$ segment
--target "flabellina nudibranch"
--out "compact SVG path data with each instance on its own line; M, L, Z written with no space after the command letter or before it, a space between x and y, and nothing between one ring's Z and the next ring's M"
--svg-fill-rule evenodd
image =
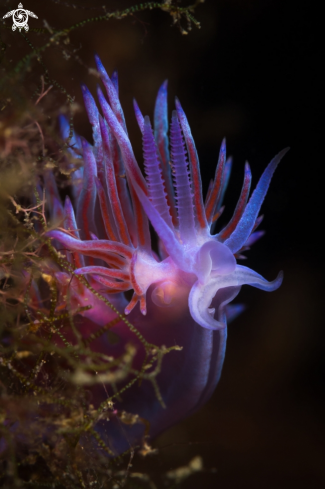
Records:
M226 158L226 143L222 142L214 179L204 201L202 193L199 160L187 118L178 100L172 115L169 136L167 113L167 82L163 82L156 99L153 130L148 116L144 117L134 101L135 115L142 134L145 178L140 170L133 152L118 94L118 84L116 72L110 79L97 55L97 68L107 96L98 88L97 93L100 111L86 86L82 86L85 107L93 130L93 146L75 133L70 141L70 153L84 163L73 175L74 208L68 196L62 206L53 177L49 174L44 178L52 220L63 222L64 230L52 230L47 233L55 247L62 250L75 269L73 274L85 276L92 288L99 291L113 304L111 308L64 270L56 270L55 275L64 302L69 289L69 300L64 307L92 306L80 315L80 329L87 335L117 317L116 311L128 315L128 319L150 343L167 346L180 345L183 350L167 354L157 380L165 409L161 405L151 384L147 382L126 391L117 407L138 415L150 423L150 435L154 436L196 410L209 399L219 379L224 359L227 333L227 319L236 313L236 306L228 305L238 294L242 285L248 284L266 291L274 291L282 283L282 273L270 283L252 269L237 264L237 258L263 234L256 229L260 222L259 212L274 172L287 149L280 152L268 165L250 198L251 173L249 165L245 165L244 181L238 203L230 222L215 235L213 231L215 220L219 215L231 168L231 160ZM114 453L120 453L138 442L145 429L140 425L121 428L119 424L101 422L96 428ZM110 354L134 339L127 326L117 319L114 330L122 341L119 346L112 346L105 337L96 339L94 348ZM99 404L108 394L100 385L92 388L94 401ZM149 220L158 237L158 254L152 250ZM62 117L61 124L63 137L68 138L70 124ZM138 344L138 366L142 364L145 355ZM125 292L132 290L132 299L127 301Z

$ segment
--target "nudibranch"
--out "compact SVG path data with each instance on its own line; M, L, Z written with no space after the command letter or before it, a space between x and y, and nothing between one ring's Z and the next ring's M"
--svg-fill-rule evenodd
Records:
M263 234L256 229L260 222L259 212L275 169L287 150L281 151L268 165L250 197L251 173L249 165L245 165L244 180L238 203L230 222L217 233L213 232L215 221L219 215L231 168L231 160L226 158L226 143L222 142L214 178L204 201L202 193L199 160L187 118L177 98L169 131L167 112L167 82L163 82L156 99L153 130L148 116L144 117L134 101L135 114L142 135L145 177L141 172L133 152L119 98L116 72L110 79L100 60L96 55L96 66L107 95L99 87L97 93L100 110L86 86L82 86L85 107L93 130L93 146L75 133L70 141L70 152L83 163L73 175L74 208L68 197L63 207L52 175L44 177L52 217L63 222L64 230L52 230L47 233L58 250L62 249L73 266L75 275L83 275L93 287L109 299L113 308L101 301L79 281L64 271L57 271L55 275L62 291L70 290L68 307L92 306L80 314L80 328L88 333L116 318L116 311L129 315L129 320L149 342L168 347L176 344L182 346L182 351L169 353L157 378L165 409L161 406L151 384L144 381L138 391L127 390L120 407L149 421L151 437L194 411L210 397L219 379L225 354L227 320L238 312L238 307L229 305L239 292L242 285L248 284L266 291L273 291L281 285L282 273L271 283L254 271L236 263L243 252ZM125 437L117 424L98 428L114 453L119 453L138 441L144 427L131 427ZM123 342L132 341L130 332L123 322L118 320L114 329ZM97 340L96 347L105 352L115 350L104 337ZM158 253L152 250L149 221L158 236ZM105 400L105 390L98 386L93 389L94 400ZM68 138L70 124L62 117L61 124L63 137ZM125 291L134 291L131 300L126 299ZM143 359L140 354L139 365Z

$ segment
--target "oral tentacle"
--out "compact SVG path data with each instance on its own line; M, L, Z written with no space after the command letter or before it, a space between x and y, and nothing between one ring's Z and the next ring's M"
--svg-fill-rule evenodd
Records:
M212 271L213 271L221 275L225 275L231 273L235 269L236 263L234 256L226 246L216 240L206 242L197 253L195 270L198 278L201 283L206 283Z
M129 247L123 243L105 240L79 240L61 231L54 231L56 230L47 232L48 237L56 239L66 246L69 250L74 251L85 252L85 254L89 251L109 252L113 252L118 254L126 258L131 259L133 254L133 250Z
M283 277L281 272L276 279L271 282L266 281L263 277L247 267L237 265L234 271L229 274L221 276L212 272L207 283L203 284L198 281L194 284L190 292L188 301L191 314L195 321L203 327L210 329L224 329L227 323L222 320L216 320L209 312L211 302L219 290L228 287L237 287L247 284L266 291L274 291L281 285Z

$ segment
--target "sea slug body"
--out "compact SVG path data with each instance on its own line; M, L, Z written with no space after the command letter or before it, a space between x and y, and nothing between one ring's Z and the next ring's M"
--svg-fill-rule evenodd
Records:
M183 351L172 351L165 357L157 381L164 407L149 381L128 390L117 408L136 414L150 423L150 436L154 436L194 411L209 399L219 379L224 359L227 331L227 320L238 312L238 306L229 305L245 283L269 292L277 289L282 281L282 273L271 283L254 271L237 263L243 252L263 234L256 229L260 222L259 212L274 172L287 149L282 151L269 163L250 197L251 174L249 164L245 165L244 182L237 206L229 223L215 235L212 230L219 214L232 163L226 157L226 143L222 142L214 180L204 201L202 193L199 160L187 118L177 98L168 136L167 81L162 84L156 100L153 130L149 117L143 117L138 105L134 103L136 117L142 134L145 177L141 172L133 152L118 94L117 74L110 79L97 55L95 62L107 95L98 87L99 110L93 97L86 87L82 86L85 105L93 131L94 146L75 134L70 142L70 152L84 163L74 174L74 203L67 197L63 207L52 176L47 175L45 182L52 220L63 220L64 230L50 230L47 235L58 250L63 249L74 270L74 278L63 270L55 270L55 275L62 297L61 306L74 309L78 306L92 306L79 316L79 329L86 335L116 318L116 311L125 315L149 343L168 346L179 345ZM139 443L144 431L143 424L122 427L112 419L110 423L100 422L96 428L116 455ZM98 338L93 347L108 354L118 354L126 344L134 342L133 336L125 323L117 321L113 329L121 340L117 346L112 346L105 337ZM100 300L77 279L78 274L84 276L93 289L100 291L113 305L113 309ZM92 388L94 403L99 404L108 394L98 384ZM149 220L158 237L158 254L152 249ZM140 369L146 355L135 341L138 348L136 362ZM69 123L62 117L61 122L62 136L68 138ZM126 299L125 291L133 291L133 297ZM69 302L64 302L68 290Z

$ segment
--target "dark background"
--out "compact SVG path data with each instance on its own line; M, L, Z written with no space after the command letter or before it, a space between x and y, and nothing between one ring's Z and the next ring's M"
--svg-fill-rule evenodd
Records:
M321 73L322 56L320 31L313 26L317 15L297 3L272 0L208 0L196 8L194 15L201 23L201 29L195 28L184 37L168 14L161 11L141 12L125 19L90 24L70 34L69 52L75 51L74 56L65 61L61 48L52 47L44 52L43 59L51 76L75 96L80 109L75 118L76 129L83 135L92 138L83 108L79 83L84 82L94 91L98 80L88 70L94 68L93 53L97 51L109 73L118 68L120 84L120 95L132 141L140 162L141 158L141 140L132 110L132 97L136 98L144 114L152 115L156 93L162 81L168 77L170 106L176 93L187 114L199 154L205 188L213 176L222 137L227 136L228 152L234 156L234 168L225 202L224 222L230 217L240 191L245 159L251 163L254 185L271 158L285 146L291 147L276 172L262 210L266 217L261 227L268 233L248 254L247 265L272 281L280 270L284 270L284 282L279 290L271 294L247 287L242 288L240 299L248 308L229 328L229 341L222 378L211 400L200 412L163 434L154 445L161 447L158 457L135 462L134 469L160 472L185 464L196 454L202 455L205 468L217 470L194 476L183 487L251 488L319 488L325 485L325 389L324 276L321 252L323 220L323 153L319 150L324 128L320 116L324 110ZM30 18L29 27L43 27L44 18L53 27L60 29L92 16L102 14L101 5L105 4L109 11L135 5L135 1L82 0L76 9L63 2L25 0L24 7L36 13L38 20ZM29 48L23 38L7 28L1 34L7 45L6 57L14 64ZM17 1L0 1L0 14L17 7ZM36 46L43 44L41 36L31 32L27 36ZM35 82L35 70L26 76L27 85ZM11 19L6 19L6 27L11 26Z

